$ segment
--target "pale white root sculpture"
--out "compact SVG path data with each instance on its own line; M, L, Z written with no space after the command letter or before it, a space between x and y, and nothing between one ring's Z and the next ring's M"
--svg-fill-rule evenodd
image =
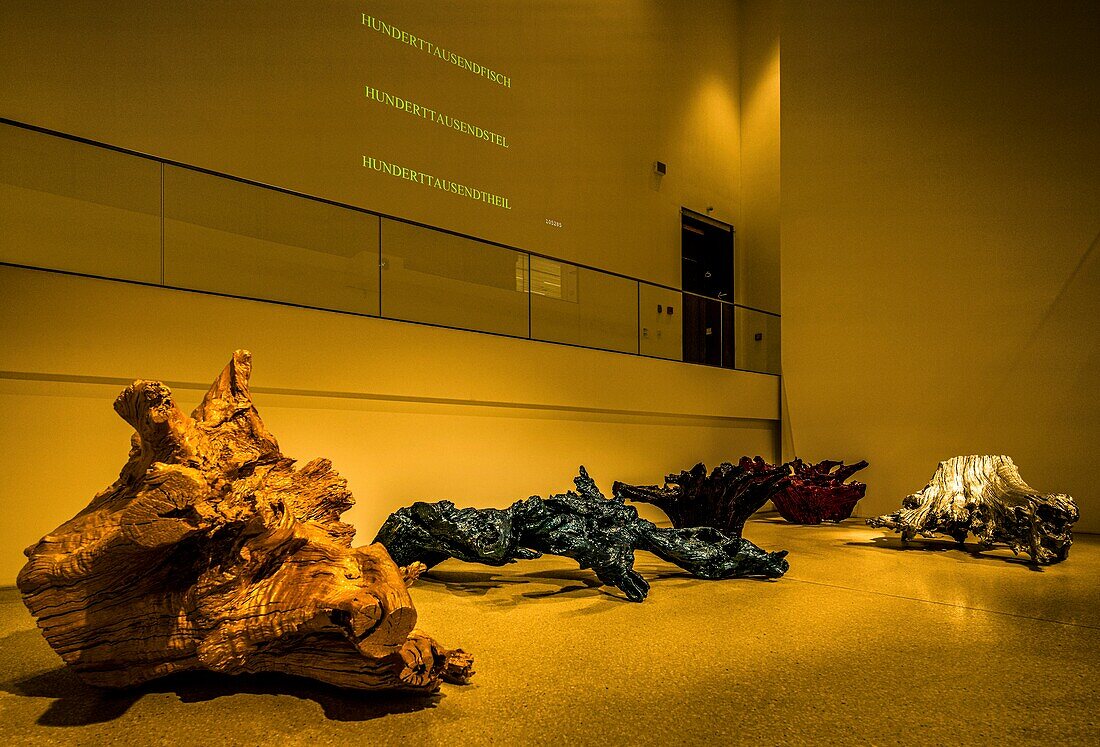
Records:
M119 395L113 407L135 429L129 459L118 479L79 514L26 550L29 560L18 577L19 590L48 642L83 679L94 685L127 686L183 670L207 669L225 673L275 671L313 678L342 687L432 692L443 678L462 682L471 672L472 659L460 651L448 651L415 629L416 613L406 587L424 566L397 567L382 545L351 548L355 529L338 518L353 503L344 481L323 458L297 469L282 453L253 406L248 387L252 356L238 350L190 418L175 405L169 388L157 381L136 381Z
M1004 543L1016 554L1027 553L1036 564L1045 564L1066 559L1072 542L1072 526L1080 516L1074 500L1065 494L1041 494L1024 482L1011 458L1007 456L974 455L955 457L940 463L930 483L922 490L905 498L901 509L891 514L866 520L870 526L887 528L901 533L903 542L916 536L933 537L936 533L948 535L962 544L971 532L983 549Z

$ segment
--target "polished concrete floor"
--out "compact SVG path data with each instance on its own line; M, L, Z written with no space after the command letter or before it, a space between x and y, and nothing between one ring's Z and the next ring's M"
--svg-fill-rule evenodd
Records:
M903 550L897 541L854 521L834 527L799 527L766 518L749 522L745 535L767 549L790 549L791 570L783 580L706 582L694 579L642 552L636 565L653 584L648 601L633 605L564 558L551 558L495 569L448 560L413 588L422 628L447 645L463 647L477 656L475 681L426 700L354 695L290 678L174 677L132 692L112 693L85 687L63 667L36 630L13 589L0 592L0 744L284 744L653 744L714 743L777 744L1100 744L1100 537L1079 535L1068 562L1039 571L1003 552L979 554L932 542L931 549Z

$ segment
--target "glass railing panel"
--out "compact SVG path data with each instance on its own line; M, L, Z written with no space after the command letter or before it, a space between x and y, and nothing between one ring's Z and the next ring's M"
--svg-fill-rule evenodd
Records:
M382 315L389 318L523 337L528 337L528 254L398 221L383 219L381 232L382 258Z
M0 127L0 262L74 272L425 323L774 374L782 370L779 316L488 243L260 186L19 127Z
M735 319L735 347L736 365L738 369L755 372L777 374L781 373L781 321L779 316L765 313L737 306L734 313Z
M555 260L532 256L531 261L531 328L532 338L608 350L635 353L639 352L639 312L638 281L604 273Z
M639 283L639 352L644 355L677 360L683 360L683 309L681 292L645 283Z
M379 312L379 219L375 216L191 170L166 166L164 191L165 209L165 285L378 316Z
M160 166L157 162L16 127L0 126L0 261L23 265L159 284L161 267Z

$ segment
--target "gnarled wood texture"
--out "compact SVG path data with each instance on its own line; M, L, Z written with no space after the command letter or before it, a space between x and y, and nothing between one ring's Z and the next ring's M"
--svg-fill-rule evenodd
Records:
M618 587L632 602L645 600L650 585L633 567L636 550L646 550L702 579L721 579L750 576L779 578L788 570L787 551L767 552L748 541L711 527L663 529L638 516L637 510L619 498L605 498L582 465L574 483L577 489L543 499L537 496L516 502L506 509L457 508L449 500L433 503L417 502L390 515L376 537L399 563L421 562L430 567L451 557L495 566L538 557L544 553L572 557L583 568L592 568L601 582Z
M722 463L709 473L703 463L698 463L690 470L668 475L665 479L665 486L636 486L616 481L613 485L613 494L616 498L654 504L670 518L674 528L713 527L732 537L741 537L745 522L782 488L788 473L787 465L773 466L758 456L754 458L742 457L737 464Z
M397 567L382 545L351 548L355 529L338 518L353 502L345 482L323 458L297 469L264 426L249 394L250 353L238 350L190 417L177 407L167 386L155 381L136 381L119 395L113 407L135 429L129 459L116 482L99 494L79 514L26 550L29 560L17 579L22 596L50 645L90 684L124 687L183 670L207 669L225 673L280 671L355 689L436 690L441 679L463 681L471 672L472 660L461 651L449 651L415 629L416 613L406 587L424 566Z
M904 542L916 536L932 537L937 533L948 535L961 544L972 532L981 547L989 548L997 544L1007 544L1015 554L1027 553L1036 564L1046 564L1067 558L1072 541L1072 526L1079 518L1078 508L1072 498L1063 494L1042 495L1023 481L1016 466L1009 456L974 455L956 457L940 463L930 483L920 491L905 498L901 509L891 514L866 520L870 526L887 528L901 533Z

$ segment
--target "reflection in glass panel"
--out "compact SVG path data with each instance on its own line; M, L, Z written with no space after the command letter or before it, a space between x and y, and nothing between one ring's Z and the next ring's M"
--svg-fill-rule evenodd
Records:
M160 163L23 129L5 125L0 127L0 261L17 264L153 283L160 283L161 260L160 249Z
M735 349L736 353L736 367L743 370L777 374L781 373L781 354L780 317L736 306L735 313L736 335Z
M638 353L638 282L565 263L532 257L531 336L536 339L632 353ZM538 286L533 283L536 277L543 278Z
M379 314L378 270L378 217L185 169L165 167L165 285L372 315Z
M680 292L643 283L639 284L640 329L639 352L645 355L682 361L683 310Z
M382 219L382 312L385 317L522 337L528 337L528 256L523 253L397 221Z
M577 299L577 277L576 268L570 265L565 265L558 261L532 255L530 259L531 277L531 292L545 297L565 300L576 303Z

